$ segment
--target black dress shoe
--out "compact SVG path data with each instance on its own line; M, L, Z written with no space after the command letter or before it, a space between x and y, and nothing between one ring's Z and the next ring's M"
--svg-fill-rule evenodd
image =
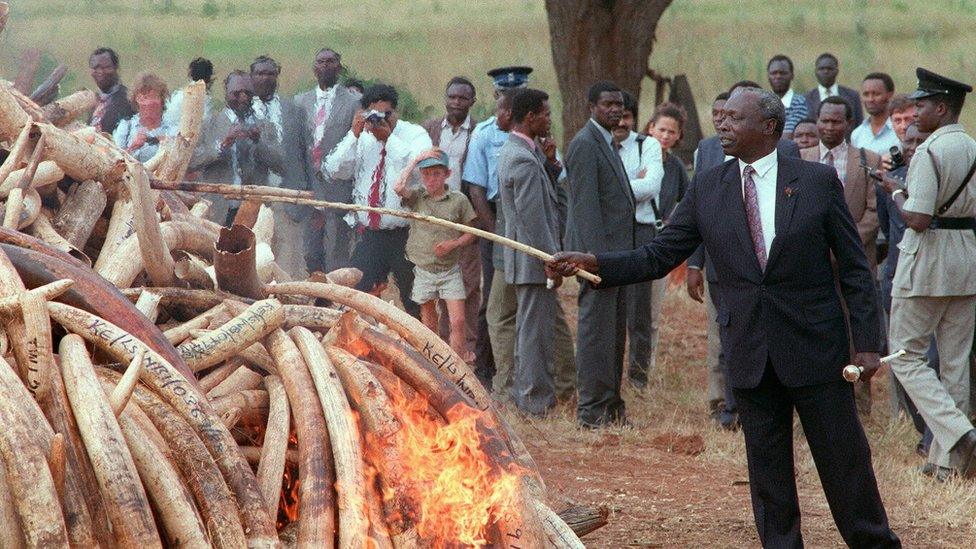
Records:
M976 477L976 428L969 431L953 446L952 450L959 458L959 472L964 478L969 479Z

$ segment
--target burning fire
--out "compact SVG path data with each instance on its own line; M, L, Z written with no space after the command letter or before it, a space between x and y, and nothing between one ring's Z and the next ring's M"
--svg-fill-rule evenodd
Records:
M403 426L399 434L405 462L403 468L410 480L411 499L415 500L418 516L413 517L418 535L433 542L438 548L459 543L478 547L488 545L488 525L510 513L516 498L519 480L516 472L496 470L482 448L478 425L486 419L481 411L462 405L455 406L448 414L450 423L445 425L429 417L427 400L419 397L410 400L395 391L390 396L399 414Z

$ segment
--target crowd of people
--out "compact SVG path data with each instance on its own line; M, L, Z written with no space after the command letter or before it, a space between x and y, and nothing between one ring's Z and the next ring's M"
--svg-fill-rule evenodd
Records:
M209 97L215 74L212 62L198 57L189 64L188 79L207 83L205 119L187 178L220 183L271 185L311 191L320 199L412 211L487 230L552 254L565 250L603 253L628 251L650 243L668 227L669 219L690 188L687 166L672 152L682 139L687 113L679 104L660 103L642 124L635 97L608 81L595 82L587 92L590 117L562 154L550 134L549 95L528 85L531 68L515 66L492 69L494 117L474 120L475 84L460 75L444 84L444 114L420 123L400 119L395 87L344 80L341 54L325 47L313 59L316 87L288 98L278 92L281 65L271 57L260 56L245 70L229 70L223 80L224 107L218 111ZM951 196L976 158L976 147L957 123L967 86L933 75L929 94L896 94L893 78L879 71L865 75L858 90L838 85L839 60L826 52L814 61L818 86L805 93L793 90L794 63L782 54L767 63L768 86L743 80L715 97L710 113L718 135L701 140L694 156L694 174L705 173L734 159L720 129L732 116L725 105L739 92L766 88L780 99L783 115L777 154L830 166L843 187L843 196L880 298L878 350L906 350L905 356L891 360L894 404L911 416L922 437L916 450L929 458L924 472L942 479L973 465L960 465L954 456L960 445L976 446L971 419L970 355L976 311L976 274L972 220L944 221L947 211L965 219L976 202L972 184ZM403 308L446 338L496 397L530 416L544 416L560 401L576 401L578 423L586 429L627 424L622 382L643 390L654 373L665 288L662 278L610 289L581 283L575 345L557 293L562 277L537 259L456 230L371 212L348 213L275 203L275 260L293 278L352 265L364 273L357 289L380 295L393 277ZM121 83L119 57L109 48L98 48L90 57L91 73L100 95L90 121L135 157L147 161L176 130L182 105L182 89L171 94L158 75L139 73L130 91ZM719 427L734 430L741 426L725 334L730 326L729 288L704 245L688 258L687 293L708 306L708 412ZM211 195L210 219L232 224L240 204ZM867 418L873 405L869 378L855 385L858 414ZM933 185L921 199L905 185L921 177ZM950 97L937 112L922 112L925 97ZM848 319L850 357L859 353L854 323ZM842 297L846 281L834 275L835 294ZM935 211L951 195L948 209Z

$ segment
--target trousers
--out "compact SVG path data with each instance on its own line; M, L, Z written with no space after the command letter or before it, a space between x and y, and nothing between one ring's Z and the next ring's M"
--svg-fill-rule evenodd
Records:
M891 361L890 366L934 435L928 456L929 462L942 467L955 467L955 462L949 451L961 437L974 427L969 418L971 400L970 381L970 356L976 319L976 296L957 296L953 297L926 297L892 298L890 349L905 349L906 355ZM927 353L934 334L940 362L938 373L928 365Z

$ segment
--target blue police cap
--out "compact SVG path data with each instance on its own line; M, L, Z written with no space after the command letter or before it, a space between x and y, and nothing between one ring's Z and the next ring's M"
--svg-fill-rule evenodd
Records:
M492 77L494 86L501 89L507 89L525 87L528 85L528 75L534 70L530 67L524 66L510 66L493 69L487 72L488 76Z

